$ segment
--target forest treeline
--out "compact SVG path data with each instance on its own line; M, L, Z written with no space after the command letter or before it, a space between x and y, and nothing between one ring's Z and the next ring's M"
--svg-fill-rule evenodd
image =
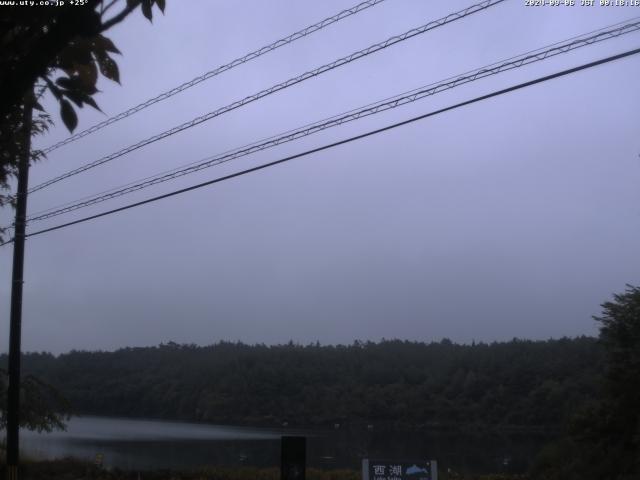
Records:
M403 341L359 342L346 346L297 345L292 343L275 346L222 342L206 347L168 343L154 347L126 348L111 352L74 351L56 356L48 353L28 353L23 355L23 370L51 384L67 398L75 413L201 421L224 424L278 426L285 422L293 426L331 426L335 423L355 425L384 423L408 427L437 427L558 428L574 412L596 394L597 378L601 375L603 352L596 339L587 336L573 339L534 341L517 340L487 344L459 345L446 340L429 344ZM0 365L6 365L6 356L2 356Z

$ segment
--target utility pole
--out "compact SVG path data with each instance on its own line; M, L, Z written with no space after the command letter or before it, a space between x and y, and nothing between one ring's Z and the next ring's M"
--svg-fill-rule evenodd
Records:
M19 450L20 398L21 329L22 313L23 277L28 182L28 176L31 148L32 113L33 109L32 91L25 96L23 109L22 140L23 149L18 162L18 183L17 187L13 259L13 266L11 292L9 360L8 367L9 378L7 412L7 480L18 480Z

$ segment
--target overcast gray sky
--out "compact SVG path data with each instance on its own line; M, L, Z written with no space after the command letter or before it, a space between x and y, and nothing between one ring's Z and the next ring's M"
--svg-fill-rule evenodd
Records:
M193 192L27 240L22 349L61 352L73 349L110 349L171 341L204 344L217 341L350 343L355 339L397 338L430 342L446 337L459 342L503 340L515 337L539 339L597 333L590 315L599 314L599 305L628 283L640 285L640 123L638 119L640 58L636 56L457 110L369 138ZM29 211L34 212L166 170L542 46L640 15L638 7L526 7L524 0L513 0L417 37L256 102L30 196ZM164 17L157 13L151 25L138 12L109 33L124 55L118 59L123 86L102 80L97 100L108 117L252 50L355 4L354 0L294 1L170 1ZM32 185L303 72L471 4L473 0L391 0L226 73L55 152L31 170ZM90 208L33 225L42 228L192 184L379 127L529 79L639 46L639 32L439 94L412 104ZM8 349L8 331L11 246L0 248L1 352ZM37 144L45 147L68 135L61 122ZM87 108L80 112L80 130L107 117Z

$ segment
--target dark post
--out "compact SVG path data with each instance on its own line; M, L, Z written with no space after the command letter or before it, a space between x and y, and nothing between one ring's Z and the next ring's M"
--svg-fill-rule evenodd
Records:
M21 330L24 254L27 200L29 160L30 160L30 145L32 121L32 107L31 94L25 98L22 131L24 148L18 166L18 184L17 188L13 260L13 267L11 293L9 358L8 368L9 376L7 414L7 475L9 480L18 480L19 452L20 390Z
M306 437L283 436L281 440L281 480L305 480L306 464Z

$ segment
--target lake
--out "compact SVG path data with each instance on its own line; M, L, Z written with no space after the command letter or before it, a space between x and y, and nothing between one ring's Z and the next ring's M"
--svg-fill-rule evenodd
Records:
M104 465L134 470L161 468L185 468L209 465L232 466L246 465L262 467L278 466L280 457L280 436L285 435L303 435L307 437L307 461L309 466L321 468L360 468L362 458L418 459L437 459L441 468L466 473L524 472L537 452L547 439L538 435L525 434L511 435L476 435L433 432L406 432L388 429L344 428L321 430L271 429L224 426L163 421L84 416L71 418L67 431L42 434L26 431L21 432L22 454L37 458L59 458L69 456L93 460L98 453L104 454Z

